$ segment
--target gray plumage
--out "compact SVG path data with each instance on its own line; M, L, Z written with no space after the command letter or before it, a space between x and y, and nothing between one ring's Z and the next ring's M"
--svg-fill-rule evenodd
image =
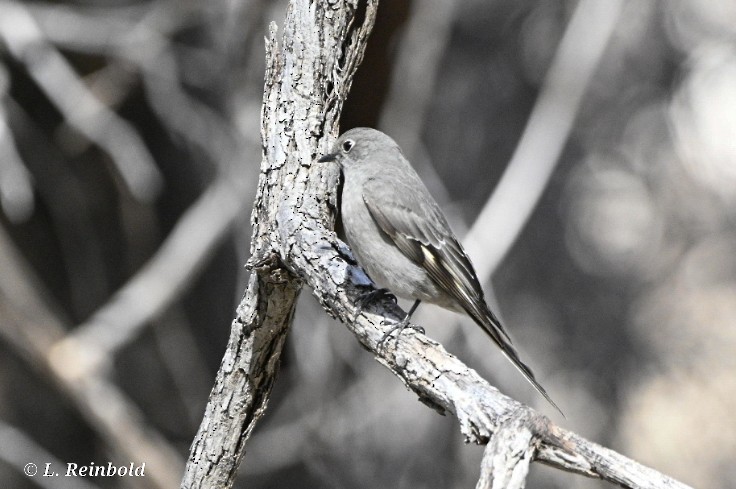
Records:
M376 284L403 298L424 301L458 312L465 312L484 330L525 377L555 408L559 409L535 378L532 372L520 359L503 327L485 303L483 291L469 258L452 231L440 208L395 142L388 136L377 130L366 128L355 128L343 134L336 142L331 153L319 160L339 162L343 177L343 186L340 210L345 236L358 261Z

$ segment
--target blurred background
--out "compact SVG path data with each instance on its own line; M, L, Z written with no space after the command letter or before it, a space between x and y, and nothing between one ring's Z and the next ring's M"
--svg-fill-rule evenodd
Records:
M433 337L509 395L536 407L565 427L696 487L736 486L736 354L736 3L730 0L691 1L429 0L383 3L340 127L374 126L398 140L462 237L468 233L468 248L517 346L568 418L562 420L505 361L481 331L465 318L424 305L414 318ZM244 290L252 205L260 160L259 122L264 66L264 37L270 20L283 27L284 0L8 2L0 3L0 479L7 488L176 487L227 341L230 323ZM302 295L269 409L251 438L236 486L254 488L475 487L483 447L464 445L455 420L426 408L364 350L342 325L330 320L306 289ZM64 471L66 464L146 464L146 478L42 478L46 462ZM528 488L596 488L608 485L533 464ZM23 474L28 463L38 464L35 478Z

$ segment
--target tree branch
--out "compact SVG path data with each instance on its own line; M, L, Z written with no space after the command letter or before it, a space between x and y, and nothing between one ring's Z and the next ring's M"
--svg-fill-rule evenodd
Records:
M486 447L481 465L481 476L475 489L523 489L534 451L533 434L528 426L530 420L529 416L518 416L499 426L496 432Z
M464 241L467 253L475 258L474 264L481 283L485 282L499 266L526 224L548 184L569 135L591 79L617 24L623 4L621 0L602 2L583 0L577 4L553 59L523 133L509 163L492 195L484 206Z
M531 459L591 477L598 477L629 487L687 487L680 483L566 431L533 410L504 395L434 341L412 330L405 330L399 337L380 346L381 339L391 326L385 323L402 319L405 314L388 298L359 311L355 305L359 296L373 285L331 230L337 174L331 165L314 164L314 159L336 133L336 121L373 23L377 1L312 2L293 0L290 5L280 49L276 42L274 25L267 46L267 67L262 120L263 161L253 216L252 258L249 263L253 269L246 296L234 321L230 340L198 434L193 444L182 487L230 487L243 454L247 438L266 407L299 290L306 282L329 313L343 321L365 347L425 403L442 414L450 412L457 417L467 442L488 443L492 435L499 435L487 452L486 478L499 488L505 481L520 488ZM511 450L505 441L514 441Z
M66 361L54 361L50 354L52 346L62 338L69 325L64 323L63 316L46 299L45 289L36 278L1 226L0 228L0 290L0 339L5 341L26 360L29 365L46 375L73 403L83 417L112 450L113 455L119 460L144 461L151 467L150 475L138 482L141 486L161 489L173 486L180 472L181 461L176 451L163 436L143 421L143 415L125 393L105 377L105 368L99 368L95 371L77 370L77 361L83 365L90 356L95 357L95 351L78 344L69 343Z
M23 4L16 2L2 2L0 6L0 34L12 55L26 66L29 74L44 91L49 98L64 115L66 121L86 137L108 153L132 195L142 201L151 201L158 193L162 184L162 176L140 135L130 124L98 100L90 91L62 55L47 41L35 20Z
M198 271L210 256L245 207L239 197L245 192L242 183L232 175L220 178L207 189L185 213L151 259L101 307L85 321L51 347L50 354L53 361L64 363L70 358L76 358L79 364L76 348L83 345L95 355L90 355L78 369L94 372L111 359L115 353L135 339L150 322L154 318L173 302L197 275Z
M263 157L259 185L254 207L250 266L253 270L246 295L232 324L231 337L204 415L203 421L193 443L181 487L230 487L244 453L245 444L255 424L264 412L277 372L286 333L293 318L295 304L302 282L291 265L291 223L309 223L300 216L292 222L293 210L302 208L314 223L332 223L330 208L335 206L336 172L325 168L310 168L325 134L336 135L336 122L363 52L375 18L377 0L330 2L292 1L289 7L281 47L276 40L276 27L272 23L267 44L267 66L262 117Z
M350 262L351 258L343 249L334 234L324 229L325 234L315 233L312 227L308 233L298 231L308 226L303 225L295 228L294 243L302 248L303 255L293 253L294 265L304 271L307 284L315 290L315 295L335 315L345 323L367 349L375 354L377 360L388 368L419 396L419 400L443 414L448 411L458 417L461 431L468 442L486 443L511 420L523 420L522 425L532 433L534 444L533 458L555 467L592 477L599 478L631 488L686 488L687 486L608 449L602 447L557 426L544 416L504 395L437 343L413 330L404 330L397 341L384 342L384 349L379 346L382 337L391 327L383 324L384 320L399 321L405 314L389 300L365 309L359 316L355 305L361 292L365 286L362 271Z

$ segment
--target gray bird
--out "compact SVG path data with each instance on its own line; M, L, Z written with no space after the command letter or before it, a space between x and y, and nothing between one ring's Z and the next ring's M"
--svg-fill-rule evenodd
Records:
M320 162L338 162L344 178L340 210L345 236L359 263L378 286L386 288L395 295L415 302L402 325L408 324L408 319L422 301L438 305L450 310L468 314L490 337L506 356L545 399L560 412L559 408L535 378L531 370L521 361L502 325L486 304L481 286L469 258L451 229L442 211L397 145L389 136L377 130L368 128L354 128L339 137L331 153L319 158Z

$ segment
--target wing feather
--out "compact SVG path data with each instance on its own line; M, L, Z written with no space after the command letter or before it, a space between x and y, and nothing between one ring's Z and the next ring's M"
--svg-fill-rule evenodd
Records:
M483 326L497 343L510 339L496 318L486 306L482 289L471 263L436 203L426 192L417 192L417 186L395 181L388 182L386 177L376 177L365 183L363 194L363 199L379 228L390 237L403 254L427 271L432 280L448 294L455 299L462 308L478 322L489 323Z
M426 270L431 279L457 302L485 331L500 348L504 354L524 376L558 411L562 412L535 378L531 370L519 357L502 325L486 304L482 289L470 260L461 245L456 239L439 207L416 176L411 175L408 182L387 174L369 179L364 185L362 197L371 215L379 227L396 245L405 256Z

